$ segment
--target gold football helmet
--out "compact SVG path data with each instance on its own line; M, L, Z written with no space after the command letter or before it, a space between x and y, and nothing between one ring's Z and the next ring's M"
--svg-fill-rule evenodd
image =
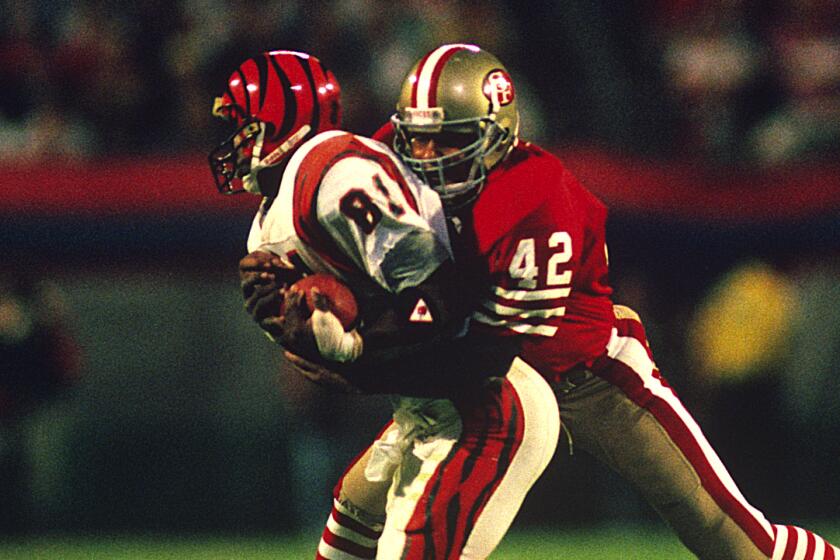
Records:
M409 166L438 192L447 208L451 210L473 202L479 194L488 172L510 152L518 137L519 117L514 86L506 69L496 57L474 45L462 44L449 44L437 48L426 55L415 65L403 83L395 114L391 117L396 131L394 149ZM412 151L412 138L422 136L460 138L457 151L433 158L416 158Z

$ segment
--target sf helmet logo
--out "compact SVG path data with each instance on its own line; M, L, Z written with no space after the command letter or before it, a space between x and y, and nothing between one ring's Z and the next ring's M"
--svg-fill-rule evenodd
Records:
M513 101L515 94L513 84L509 76L505 70L501 69L496 69L488 73L484 79L483 90L484 95L495 106L503 106L507 105Z

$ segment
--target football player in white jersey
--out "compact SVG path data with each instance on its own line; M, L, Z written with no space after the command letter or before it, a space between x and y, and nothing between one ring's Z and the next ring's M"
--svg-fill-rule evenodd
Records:
M317 554L324 558L373 558L382 526L370 522L384 519L380 495L370 489L394 487L388 501L387 551L380 550L380 558L400 556L409 532L418 532L429 546L445 541L447 559L472 549L480 558L500 540L526 493L552 457L560 428L556 403L548 385L537 373L522 372L487 383L487 377L506 372L515 352L499 344L470 353L460 341L457 355L438 343L452 340L463 327L469 303L453 265L445 217L438 195L416 178L384 144L339 130L341 111L338 81L314 56L290 51L272 51L247 59L232 73L212 112L236 125L236 131L209 156L218 189L224 193L246 191L264 197L248 238L249 255L239 264L247 307L263 328L292 354L328 363L365 392L411 394L394 398L395 418L362 459L367 468L354 496L354 480L346 477L336 491L333 511ZM298 292L284 290L299 277L312 272L332 273L353 288L360 305L360 326L347 333L328 308L315 309L310 319ZM398 486L400 469L418 469L440 486L439 497L418 522L413 487ZM451 523L452 539L432 538ZM458 512L462 502L476 505ZM276 304L281 293L282 313Z
M385 291L396 294L416 288L443 266L439 276L444 277L452 266L445 220L438 197L419 182L383 144L338 130L341 113L338 82L315 57L288 51L274 51L248 59L230 76L225 93L214 101L214 114L237 123L237 131L209 156L219 190L227 194L244 190L264 197L248 238L248 251L274 255L288 272L288 282L311 272L328 272L347 282L359 296ZM323 356L337 362L352 361L360 355L363 337L356 331L339 338L341 347L328 350ZM315 348L297 348L304 355L311 354ZM434 306L437 299L432 295L427 303ZM441 318L446 312L432 307Z

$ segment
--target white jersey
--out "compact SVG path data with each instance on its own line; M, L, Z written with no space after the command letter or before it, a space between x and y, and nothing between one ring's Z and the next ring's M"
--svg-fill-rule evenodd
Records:
M444 214L438 195L424 184L382 143L341 131L327 131L316 136L296 150L284 172L277 197L264 201L253 222L248 241L248 252L259 250L277 254L289 265L315 272L329 272L362 290L375 284L392 293L420 284L443 262L452 257Z
M280 256L289 266L333 274L352 285L357 295L379 287L393 293L420 284L446 260L452 257L445 216L438 194L425 185L382 143L341 131L328 131L315 136L296 151L285 170L276 199L265 199L253 222L248 241L248 251L266 251ZM447 424L439 421L437 409L454 410L451 402L435 399L395 396L391 399L401 425L398 440L387 445L408 446L414 431L413 426L422 424L421 418L437 418L438 428ZM393 468L389 461L383 462L380 449L373 463L386 470Z

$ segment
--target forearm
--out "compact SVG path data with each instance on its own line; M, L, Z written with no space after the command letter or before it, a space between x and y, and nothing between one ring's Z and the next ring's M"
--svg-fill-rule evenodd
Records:
M498 339L469 334L458 338L439 336L401 348L397 351L375 355L364 354L354 363L341 366L340 373L352 384L367 393L384 393L423 397L452 397L479 385L491 377L501 377L505 375L513 359L520 352L517 338Z
M372 393L396 393L411 396L450 396L487 378L504 374L519 346L515 340L501 341L472 334L465 336L468 312L472 307L471 297L452 261L446 261L420 285L364 306L363 324L360 329L364 342L364 349L359 358L352 363L340 365L340 372L362 391Z
M361 306L362 319L359 331L364 341L363 357L367 362L374 363L385 360L398 359L400 355L418 345L426 346L442 339L454 337L463 330L469 306L467 300L465 290L461 285L457 271L452 261L445 261L419 285L405 289L397 294L383 294Z

